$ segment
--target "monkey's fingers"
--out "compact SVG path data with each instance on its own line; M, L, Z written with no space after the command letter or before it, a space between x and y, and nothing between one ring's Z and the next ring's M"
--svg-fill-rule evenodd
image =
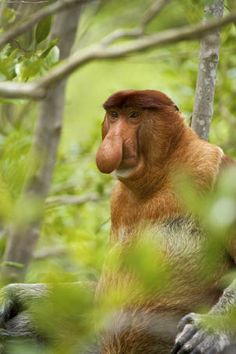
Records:
M225 348L226 348L230 345L230 341L228 337L224 334L209 334L205 331L201 330L194 334L192 338L191 338L180 348L179 349L176 353L177 354L222 354Z
M194 326L190 324L187 324L184 328L182 332L178 335L176 339L175 344L171 352L171 354L175 354L179 353L179 351L185 344L187 342L193 337L197 330L198 329Z
M196 348L197 348L200 343L206 338L207 334L203 331L199 331L195 333L191 339L186 342L178 352L178 354L192 354L195 349Z
M199 316L198 314L194 313L189 313L180 320L177 327L180 332L184 329L185 325L190 324L197 324Z
M7 339L10 337L9 332L8 331L4 329L0 329L0 340ZM0 352L1 354L1 350Z
M213 334L211 335L207 335L204 340L195 347L190 353L191 354L221 354L223 353L225 348L226 348L230 345L230 341L227 335L223 334Z
M14 302L10 300L8 300L4 302L0 311L0 327L4 327L5 323L12 317L14 316Z

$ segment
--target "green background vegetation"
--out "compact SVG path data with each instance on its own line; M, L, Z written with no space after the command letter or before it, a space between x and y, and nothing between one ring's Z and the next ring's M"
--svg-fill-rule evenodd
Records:
M79 206L48 202L45 207L45 216L40 240L38 246L39 251L54 248L61 250L57 256L34 260L29 269L26 280L28 282L98 279L107 250L107 243L110 225L109 216L109 197L114 181L112 177L99 174L95 164L95 153L100 141L100 128L104 113L101 105L109 95L116 91L124 89L155 89L165 92L174 100L189 122L193 108L194 96L198 67L199 42L188 42L152 50L145 53L136 54L120 60L93 62L81 68L70 77L68 84L64 126L50 197L69 196L84 196L95 193L99 200L95 202L87 202ZM30 211L30 206L19 204L19 198L29 166L29 155L38 108L36 103L30 103L23 100L2 100L0 119L0 227L2 224L0 243L0 251L3 255L10 223L18 218L23 220ZM222 31L222 40L215 99L214 114L210 136L210 141L222 147L227 154L236 158L236 25L231 25ZM0 54L0 74L2 80L11 79L18 81L35 79L57 63L57 50L38 29L35 34L20 38L21 48L7 46ZM77 49L92 44L116 28L125 27L131 28L137 24L150 1L136 0L107 1L98 12L95 6L89 6L82 17L76 45ZM201 2L187 0L181 1L176 0L162 12L159 17L149 25L148 33L197 22L202 16ZM3 30L10 26L14 13L8 12L2 25ZM219 192L219 198L233 186L233 177L229 177L229 187ZM206 214L215 205L210 198L205 210ZM234 1L228 1L227 8L236 8ZM217 213L221 213L225 205L221 203ZM81 299L81 304L87 309L91 303L84 304ZM72 294L71 302L75 301ZM59 300L58 307L62 306Z
M33 263L28 275L28 281L42 281L45 273L48 277L48 267L54 267L60 271L73 273L88 272L97 277L101 268L103 253L109 231L109 195L114 182L112 176L104 176L99 173L95 164L95 155L100 139L100 126L104 115L102 104L109 95L116 91L129 88L138 89L156 89L165 92L174 100L189 122L191 117L198 67L199 42L188 42L156 49L117 60L93 62L81 68L71 76L68 85L64 124L58 158L51 191L51 196L69 195L82 196L96 192L102 199L98 202L88 202L80 206L57 204L48 204L45 209L45 216L39 248L61 246L69 250L69 257L65 256ZM29 162L29 155L37 112L37 104L18 100L2 100L0 127L0 156L2 203L0 210L4 222L9 222L18 212L21 219L22 212L17 203L23 185ZM219 145L232 157L236 157L236 146L235 142L236 120L235 114L236 108L236 63L235 48L236 30L235 25L231 25L222 31L222 41L215 100L214 114L210 137L210 141ZM50 26L45 21L26 37L22 36L18 47L6 46L0 55L0 72L3 79L24 80L31 80L41 75L57 61L58 54L54 42L48 44L47 37ZM89 6L82 16L75 47L80 48L94 43L116 28L132 28L137 24L150 1L108 1L98 10L95 5ZM164 10L159 17L148 26L148 33L194 23L202 18L202 3L187 1L175 1ZM14 14L7 12L3 29L9 27ZM1 246L3 254L8 228L3 228ZM235 4L229 1L227 6L230 10Z

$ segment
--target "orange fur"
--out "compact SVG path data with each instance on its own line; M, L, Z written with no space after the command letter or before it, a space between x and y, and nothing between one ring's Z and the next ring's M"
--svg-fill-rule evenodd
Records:
M181 114L176 110L173 102L162 93L154 91L155 95L156 108L152 100L149 104L152 106L145 112L145 116L141 124L139 132L139 145L144 146L143 149L146 161L143 173L138 177L124 179L120 178L115 187L112 194L111 210L112 228L112 239L117 240L115 234L120 227L126 227L132 230L135 225L141 220L160 222L183 215L184 212L182 202L176 194L173 181L178 172L184 171L189 174L195 186L201 191L209 190L214 185L224 153L217 147L201 139L186 125ZM109 107L124 104L131 106L135 106L137 99L135 93L139 93L139 91L127 91L113 95L105 104L105 107ZM142 94L147 92L148 100L151 91L141 91ZM147 103L143 98L143 105L146 109ZM122 99L121 103L119 100L120 96Z
M103 124L103 142L97 156L98 166L108 171L111 162L110 171L131 168L131 175L119 176L112 194L111 207L111 219L112 223L111 242L114 248L121 245L122 253L136 242L137 233L142 232L142 224L148 224L155 228L150 233L161 235L163 257L171 262L172 270L168 291L165 295L156 293L149 298L143 299L141 294L131 289L129 298L132 303L126 304L115 314L111 324L112 328L103 338L102 354L166 354L170 352L176 333L176 324L181 317L198 306L213 305L222 293L219 280L231 265L228 258L221 254L214 272L203 280L201 270L207 260L204 251L205 235L200 231L195 231L194 221L184 221L183 225L171 227L172 220L188 220L189 212L185 208L177 191L175 178L180 176L181 172L187 173L199 193L203 193L213 188L220 170L229 161L220 148L201 139L186 125L182 116L173 102L164 94L158 91L145 90L147 91L125 91L114 94L105 102L104 107L107 111ZM135 281L132 274L111 270L105 266L97 291L98 294L105 294L114 289L121 292ZM141 113L137 120L130 119L130 115L133 111ZM111 153L113 136L114 137L116 153ZM116 112L117 118L110 117Z

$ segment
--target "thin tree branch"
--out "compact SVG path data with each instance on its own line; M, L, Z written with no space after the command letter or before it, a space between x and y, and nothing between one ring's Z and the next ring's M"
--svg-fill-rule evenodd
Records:
M154 18L160 14L160 12L173 0L158 0L160 1L155 1L145 13L142 20L141 25L142 27L146 27Z
M137 28L127 29L118 29L109 34L110 35L105 36L101 42L101 45L105 47L110 45L114 42L119 39L131 38L135 38L139 37L143 35L143 28L141 27L135 27Z
M196 90L194 108L192 118L192 123L191 125L194 131L202 138L206 140L208 139L212 115L213 115L213 108L217 68L219 59L220 37L220 32L217 27L213 32L203 38L201 42L200 53L199 66ZM224 10L224 0L215 0L213 3L205 8L205 21L213 17L219 21L222 18Z
M48 258L56 257L60 256L64 256L64 255L68 254L68 247L62 246L56 246L58 247L53 246L55 247L46 248L36 251L33 256L34 260L42 260Z
M157 47L182 41L192 40L202 38L205 34L217 29L221 28L235 21L236 19L236 11L235 11L221 19L211 20L205 23L196 25L186 26L180 28L163 31L157 34L148 35L123 45L118 45L111 47L107 47L101 44L75 53L65 60L63 64L59 65L53 69L46 75L38 81L39 87L47 87L54 83L59 79L69 75L78 68L93 60L113 59L123 57L129 54L147 50L148 48Z
M106 2L107 1L101 0L94 0L93 2L93 6L90 7L90 10L89 17L83 25L83 27L80 31L79 36L79 42L83 41L84 38L89 31L90 29L90 27L96 17L99 13L101 9L102 9Z
M155 17L159 15L159 13L173 0L158 0L153 3L147 10L144 14L144 15L141 21L140 26L137 27L132 29L120 29L116 30L107 36L103 39L101 44L107 46L111 44L115 41L119 39L141 37L139 36L144 35L146 27L154 18Z
M60 204L63 205L82 205L88 202L98 202L102 200L104 198L97 194L86 194L88 195L79 196L67 195L63 195L51 197L47 198L46 202L48 206Z
M43 77L37 81L31 83L30 85L34 84L33 92L29 92L29 84L19 84L22 86L15 87L15 83L7 82L0 83L0 93L2 97L12 97L10 90L12 86L14 93L14 98L20 98L24 97L33 98L41 98L45 96L47 88L57 82L57 81L66 77L85 64L94 60L114 59L127 56L127 55L147 50L154 47L158 47L183 41L195 40L203 37L210 32L216 29L219 29L231 23L235 22L236 18L236 11L231 13L220 19L215 20L210 20L205 23L178 28L163 31L157 34L142 36L139 38L126 44L110 47L104 46L102 42L95 46L76 52L67 59L61 64L52 69ZM24 85L27 85L25 90L23 91ZM5 88L6 84L8 85L6 91Z
M26 83L14 82L10 81L6 81L4 82L0 82L0 96L2 97L13 98L22 98L37 99L41 99L45 97L46 93L46 92L45 88L39 86L37 82Z
M59 1L55 1L50 5L40 10L33 15L27 20L26 20L22 23L13 27L3 34L0 38L0 48L14 39L21 35L27 31L44 18L51 15L55 14L75 6L79 4L80 3L86 3L92 0L63 0Z

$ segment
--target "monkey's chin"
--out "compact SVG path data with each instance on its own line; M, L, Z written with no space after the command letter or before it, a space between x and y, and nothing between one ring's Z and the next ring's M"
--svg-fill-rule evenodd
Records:
M142 158L141 157L139 163L135 166L130 167L126 168L119 168L114 171L114 175L119 179L136 179L143 175L144 169L144 162Z

